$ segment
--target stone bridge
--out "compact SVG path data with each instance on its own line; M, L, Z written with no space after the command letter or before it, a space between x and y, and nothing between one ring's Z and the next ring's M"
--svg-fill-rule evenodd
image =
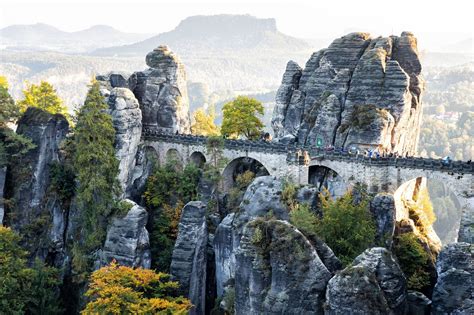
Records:
M370 192L383 192L396 193L399 188L411 181L421 178L428 180L438 180L444 183L456 196L462 208L462 214L459 235L459 240L473 242L474 218L474 192L473 186L474 164L455 160L446 166L440 159L410 158L383 158L373 159L360 155L353 155L343 152L328 151L313 147L304 147L273 142L226 139L224 143L223 154L227 161L226 165L222 171L223 179L221 185L225 192L233 185L233 176L235 168L242 159L253 159L260 163L270 175L280 178L290 178L298 184L308 184L313 173L332 171L336 173L346 185L353 185L357 183L366 184ZM146 146L153 148L160 162L163 163L172 156L184 165L190 163L202 164L211 159L206 149L207 138L201 136L164 134L152 129L144 129L143 138ZM309 159L304 163L302 157L298 158L298 152L308 152Z

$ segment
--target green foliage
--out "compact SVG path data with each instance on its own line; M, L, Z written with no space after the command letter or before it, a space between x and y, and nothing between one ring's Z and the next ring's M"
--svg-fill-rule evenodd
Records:
M95 271L92 275L90 281L89 288L85 295L90 299L82 314L173 314L182 315L187 314L191 307L190 301L182 297L174 297L179 284L176 282L169 281L170 276L163 273L157 273L152 270L140 268L135 269L128 267L118 265L113 261L110 266L107 266Z
M206 163L205 167L204 176L213 183L216 184L220 181L221 176L220 171L225 165L227 161L223 155L224 143L224 139L219 136L211 136L207 138L206 147L207 154L210 156L210 160Z
M294 225L300 231L307 236L315 235L317 229L318 219L316 215L311 211L309 205L305 204L298 204L290 213L290 223Z
M115 136L115 131L113 127L112 118L107 112L108 107L99 90L99 85L96 81L91 87L88 93L84 104L78 113L77 122L75 129L73 144L74 150L73 163L78 182L76 197L80 215L78 222L82 232L80 245L84 254L90 253L101 245L105 236L106 218L111 215L115 205L115 198L118 194L119 188L117 180L118 170L118 161L115 156L114 144Z
M4 76L0 76L0 87L3 88L8 89L9 86L7 78Z
M50 185L49 189L58 195L60 199L63 204L69 204L75 192L75 173L73 168L71 164L56 162L55 160L50 166Z
M9 124L16 122L20 114L19 109L10 95L8 91L8 84L5 77L0 77L2 84L0 84L0 168L17 159L34 147L31 140L17 134L12 130L10 129Z
M21 112L25 112L28 107L36 107L48 112L52 114L61 114L65 117L69 119L69 116L67 108L63 103L63 102L57 95L55 90L51 84L45 81L41 81L39 85L29 84L26 90L23 90L24 99L19 101L18 104Z
M36 259L33 266L33 270L30 285L31 285L30 292L28 296L28 301L26 305L26 310L27 314L45 315L54 314L61 314L63 311L59 304L59 286L61 283L60 273L58 269L47 266L40 260Z
M395 237L393 251L397 258L401 268L405 275L408 281L408 289L419 290L424 289L430 285L429 262L430 262L429 255L425 250L418 240L418 237L413 233L406 233Z
M9 228L0 225L0 314L58 314L60 310L58 302L58 297L59 273L57 269L45 266L42 262L36 261L33 268L28 268L26 264L26 258L27 252L20 247L20 237Z
M244 96L239 96L234 100L223 105L223 121L221 129L221 133L225 136L230 137L237 137L241 135L245 136L248 139L258 139L262 131L264 126L260 119L257 116L257 114L262 115L264 114L264 108L260 101Z
M168 161L163 167L155 166L152 174L148 177L144 194L146 205L151 215L150 224L150 237L151 253L154 258L152 267L165 272L169 271L172 252L177 235L177 230L181 212L184 204L196 198L197 194L197 187L200 175L200 170L193 164L189 164L182 170L176 169L172 163Z
M235 288L233 287L228 287L225 292L224 296L223 297L224 304L225 304L227 309L226 310L228 314L235 314Z
M215 119L216 117L214 109L212 108L206 113L205 108L200 108L195 111L193 115L194 121L191 127L192 133L196 135L211 136L218 136L220 133L219 128L215 124Z
M255 177L254 173L248 170L241 174L238 174L235 180L235 186L231 188L229 192L228 199L227 208L232 211L236 211L247 188L251 184Z
M369 203L367 199L362 199L357 205L353 199L353 195L350 191L340 198L333 200L327 191L320 194L320 198L322 207L323 217L317 220L316 229L316 234L322 238L334 252L344 265L348 265L353 259L367 248L374 242L375 236L375 225L368 206Z
M298 189L297 185L290 181L286 180L283 183L282 195L281 198L288 208L289 212L290 211L294 210L297 206L296 197L297 189Z

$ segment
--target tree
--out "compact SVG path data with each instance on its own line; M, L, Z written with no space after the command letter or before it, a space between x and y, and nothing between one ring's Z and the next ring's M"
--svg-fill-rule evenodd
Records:
M208 138L206 144L206 149L207 153L210 157L210 161L205 165L205 171L204 173L205 177L213 183L216 184L220 181L220 170L225 166L226 160L223 155L224 143L224 139L219 136L212 136Z
M407 279L408 289L419 290L427 289L430 285L430 276L429 269L430 259L428 254L419 241L417 236L411 232L409 233L401 234L394 239L394 244L393 251L397 258L401 268L403 271Z
M239 96L234 100L223 105L223 121L221 129L221 133L225 136L230 137L237 137L241 135L245 136L248 139L254 140L258 138L263 129L264 125L257 116L257 114L262 115L264 114L264 107L258 100L244 96Z
M375 236L375 225L368 206L368 198L364 198L359 202L354 202L353 194L350 190L340 198L333 200L327 190L320 194L323 216L316 221L316 235L320 236L328 245L345 265L351 263L353 259L367 248L374 242Z
M176 168L172 161L168 161L163 167L155 166L152 174L148 177L144 194L146 205L150 215L150 243L152 256L156 258L152 261L153 267L158 270L168 272L170 266L172 253L177 235L178 226L182 209L187 202L196 198L197 194L197 187L200 175L200 171L195 165L191 164L187 165L184 169L180 170Z
M112 262L109 266L104 267L94 272L91 276L88 290L85 295L91 300L81 314L186 314L192 307L190 301L182 297L172 297L179 285L178 283L169 281L169 275L162 273L156 273L152 270L140 268L135 269L124 266L119 266L116 262Z
M81 216L79 221L84 241L74 244L77 246L81 245L81 248L76 247L73 263L80 269L84 269L86 262L85 258L81 257L81 253L86 254L99 247L103 242L107 217L111 214L116 204L115 199L119 191L119 187L117 179L119 163L115 156L114 142L115 138L115 130L113 126L111 115L107 113L108 106L100 92L98 83L94 82L89 91L83 106L79 110L74 134L73 147L73 163L78 182L76 200Z
M57 96L56 91L51 84L45 81L41 81L39 85L31 84L28 85L26 90L23 90L24 99L18 102L19 107L21 112L25 112L28 107L36 107L46 111L53 114L61 114L67 118L69 118L67 107L64 105L62 100Z
M60 310L58 302L58 297L59 273L57 269L45 266L41 261L36 261L33 268L27 268L26 261L27 252L20 247L20 237L9 228L0 225L0 314L57 314Z
M196 135L209 136L216 136L220 134L219 128L215 124L215 118L216 116L213 108L207 114L204 108L200 108L195 111L193 116L194 118L194 122L191 127L192 133Z
M31 140L17 134L11 129L9 125L15 123L18 118L19 118L20 114L19 108L10 95L8 91L8 83L5 77L0 77L0 167L4 166L9 162L16 160L20 156L34 147L34 146Z

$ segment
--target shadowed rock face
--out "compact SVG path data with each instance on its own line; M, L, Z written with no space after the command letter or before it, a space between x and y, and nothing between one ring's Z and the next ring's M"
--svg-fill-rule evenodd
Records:
M293 61L289 62L277 95L272 121L275 137L281 141L296 141L302 144L315 145L319 138L322 144L348 147L354 145L364 148L370 147L402 153L414 154L417 146L421 114L421 95L424 83L421 74L421 66L418 56L416 39L411 33L403 32L400 37L394 36L372 39L365 33L352 33L335 40L328 48L314 53L303 70Z
M189 298L194 306L189 314L204 314L205 309L206 291L207 252L208 234L206 219L206 207L204 203L200 201L191 201L183 208L179 226L178 235L173 252L170 273L174 279L180 283L180 293Z
M31 139L35 147L24 155L21 160L9 167L6 185L6 197L16 201L9 210L8 224L24 236L28 236L27 230L37 229L34 239L26 237L24 240L26 248L30 251L32 257L37 256L43 259L48 255L49 250L62 251L63 241L62 242L65 225L65 211L61 207L56 197L47 191L50 184L50 167L51 163L60 159L59 147L69 131L68 121L61 114L53 115L39 109L30 107L21 118L18 123L17 133ZM47 228L43 225L53 223Z
M406 280L404 275L391 253L385 248L376 247L367 250L357 257L351 265L336 275L329 281L326 293L326 299L327 307L326 314L405 314L407 308L406 293Z
M444 246L437 259L436 267L438 275L438 279L433 292L432 301L432 314L474 314L474 291L473 287L474 261L474 249L472 244L464 243L454 243Z
M331 277L330 273L319 257L317 252L305 236L286 221L272 220L266 221L257 219L247 224L244 229L239 248L236 253L235 294L235 306L236 314L323 314L323 304L326 285Z

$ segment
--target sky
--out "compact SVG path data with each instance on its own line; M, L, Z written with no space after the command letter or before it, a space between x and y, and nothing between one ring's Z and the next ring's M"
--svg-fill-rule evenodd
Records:
M393 1L367 0L243 0L239 1L229 0L210 1L156 0L72 0L48 1L0 0L0 28L13 24L23 24L46 23L67 31L76 31L98 24L106 24L125 32L146 33L156 34L171 30L185 17L195 15L234 14L249 14L262 18L276 18L278 30L286 34L302 38L334 38L352 31L363 31L378 35L399 34L407 29L417 35L423 47L423 39L427 45L453 43L473 36L474 29L472 0L433 0L429 1L419 0L397 0Z

